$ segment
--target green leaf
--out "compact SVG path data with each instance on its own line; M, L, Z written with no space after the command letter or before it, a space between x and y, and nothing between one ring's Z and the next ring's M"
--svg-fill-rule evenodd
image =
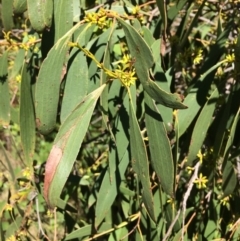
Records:
M237 183L237 178L235 173L233 164L229 161L226 159L223 164L222 167L222 174L223 172L222 181L222 187L224 195L225 196L231 195L234 191L236 187Z
M109 39L111 38L113 28L112 30L112 28L105 31L101 34L95 39L92 40L88 43L86 48L93 52L96 59L101 62L101 59L105 57L104 56L106 49L107 48ZM99 69L95 62L91 60L91 61L88 68L89 68L89 75L90 79L89 83L89 87L88 91L91 92L96 89L99 85L101 81L101 77L98 73Z
M1 11L1 19L3 24L4 30L6 33L12 29L13 27L13 0L2 0Z
M113 138L113 134L110 125L107 123L109 123L108 114L108 94L109 88L105 88L101 96L100 95L100 100L102 111L103 120L105 125L109 130ZM106 47L105 48L103 63L103 66L108 69L111 69L111 61L110 57L111 49L111 45L112 33L113 33L115 28L114 23L108 38ZM108 78L107 74L102 70L101 69L101 73L100 84L103 84L107 82Z
M195 161L197 154L201 147L206 136L208 128L212 121L213 111L214 113L216 103L219 96L219 93L217 88L215 88L208 100L201 111L201 112L194 127L193 133L192 134L190 146L188 155L187 160L187 164L191 166L194 159Z
M67 74L66 78L66 82L64 90L64 94L62 103L61 112L61 123L63 123L66 118L81 101L87 94L89 78L88 73L88 67L86 57L83 52L80 52L79 49L76 49L72 50L70 58L68 64L70 65Z
M105 84L98 88L98 89L86 96L83 100L68 117L62 125L54 141L54 144L49 155L46 165L46 168L44 184L44 196L50 206L54 207L58 205L60 195L69 175L71 171L80 147L88 127L95 106L98 99L102 92L105 87Z
M159 44L160 40L156 40L156 41L155 40L151 32L148 27L143 26L142 28L143 34L144 39L148 45L148 46L152 46L154 43L155 42L158 42ZM160 58L160 51L157 53ZM159 47L160 49L160 44Z
M214 45L210 47L210 51L204 64L200 72L192 82L193 82L187 91L188 93L183 103L188 106L188 109L184 111L178 112L179 124L179 136L180 138L190 125L196 116L203 105L205 104L207 95L208 95L209 87L213 80L215 71L218 67L222 65L222 63L219 59L225 48L224 45L226 40L229 33L228 29L222 33L219 37Z
M195 27L197 25L198 21L198 19L200 15L205 4L206 0L204 0L204 2L203 0L201 4L197 9L197 11L193 19L192 20L190 26L188 22L188 26L185 33L184 34L184 35L181 40L179 46L180 48L184 48L184 46L185 46L189 36L194 26ZM191 8L191 6L188 11L189 15L190 14ZM189 21L189 18L187 18L187 21Z
M183 104L181 102L182 100L179 94L175 93L175 94L168 93L160 88L157 84L150 79L149 74L149 70L153 64L153 57L150 49L144 40L136 30L131 26L123 21L122 19L118 18L118 20L121 24L124 30L131 55L135 62L134 66L135 66L138 77L142 84L145 91L155 100L161 104L170 108L183 109L188 108Z
M166 32L167 30L167 14L166 1L158 0L156 0L157 5L159 9L162 22L163 28L163 30L164 38L168 37L167 36Z
M20 14L24 13L27 9L27 0L13 0L13 10L15 14Z
M166 76L162 68L159 63L159 61L156 61L156 63L154 67L153 73L156 80L157 85L165 91L169 92L170 90L169 84ZM173 128L173 118L172 109L162 105L158 104L157 107L161 113L167 132L171 132ZM159 53L160 49L158 52ZM154 52L156 52L155 50Z
M121 179L124 178L124 174L129 163L129 155L127 151L126 150L125 154L117 168L117 169L113 170L114 174L110 176L110 174L108 170L107 170L105 174L102 182L101 185L97 199L96 209L95 216L95 227L97 228L105 217L107 212L108 212L114 201L119 191L119 187L121 182Z
M129 127L129 118L128 114L129 104L129 100L128 95L126 95L123 104L119 110L119 115L116 117L113 129L118 130L115 135L115 140L116 148L112 147L109 154L109 166L106 172L99 191L96 208L96 213L95 226L97 227L101 222L115 199L116 196L119 191L119 187L121 183L121 179L123 179L125 171L129 163L129 154L127 148L129 144L129 140L126 132L128 131Z
M27 0L27 5L29 18L32 26L36 31L40 32L44 30L46 28L50 28L51 24L52 24L53 4L53 0L37 0L33 1L31 0Z
M84 226L76 230L69 234L67 234L65 239L63 240L70 240L78 238L81 238L86 236L90 236L90 235L95 233L95 230L92 229L92 225L87 225L85 226ZM99 233L103 232L107 230L111 230L112 229L112 225L108 223L103 223L99 229L98 232Z
M170 144L164 124L161 116L157 108L154 104L152 99L151 99L146 92L144 95L145 105L145 109L146 113L145 115L147 132L149 141L150 152L151 156L151 163L159 179L163 189L167 194L173 197L174 195L173 185L174 183L174 170L172 154Z
M223 163L222 168L223 178L222 189L223 187L224 196L228 196L228 195L232 194L236 186L237 182L236 174L235 173L233 164L229 161L229 155L231 146L233 145L234 137L239 119L240 113L240 108L239 108L236 114L231 127L230 132L228 135L227 140L227 141L223 154Z
M13 66L10 73L9 79L11 80L15 78L22 68L22 67L24 63L25 54L25 50L23 49L19 49L17 53L16 58L15 58Z
M189 1L187 0L181 0L179 1L175 1L171 6L168 11L167 15L168 19L172 21L172 20L176 19L175 18L179 13L181 9L187 5Z
M73 7L72 2L67 1L63 0L51 0L54 1L54 15L55 39L55 43L63 36L64 36L73 25Z
M6 50L1 57L0 55L0 125L8 126L9 125L10 117L10 99L8 81L8 53Z
M26 63L23 68L20 95L20 131L21 141L25 158L26 162L29 167L32 165L33 158L35 146L35 117L33 100L32 91L31 81L30 70L28 69Z
M149 171L149 166L146 149L143 138L141 134L140 128L138 124L133 106L132 101L130 101L130 129L129 127L130 142L131 156L132 164L133 168L137 175L142 185L143 189L142 197L143 201L144 204L152 220L155 221L154 209L153 198L151 190Z
M74 32L80 26L77 24L71 29L60 39L58 41L49 52L47 56L44 60L41 66L36 84L35 98L36 118L37 126L39 130L42 134L47 134L53 130L55 126L58 108L59 94L60 86L63 76L66 71L65 60L67 56L68 42ZM84 33L90 25L86 25L83 31Z
M19 216L14 219L14 223L13 221L10 225L7 226L7 231L6 229L5 236L6 240L10 240L10 237L15 235L16 232L20 229L21 225L24 221L24 218L20 216Z

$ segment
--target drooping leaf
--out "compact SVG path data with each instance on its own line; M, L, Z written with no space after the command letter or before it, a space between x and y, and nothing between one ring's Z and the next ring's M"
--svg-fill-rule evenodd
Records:
M64 36L73 25L73 6L72 2L67 1L63 0L51 0L54 1L54 18L55 36L55 43L63 36Z
M11 30L13 26L13 0L2 0L1 3L2 3L1 8L1 17L5 33Z
M66 236L65 240L70 240L78 238L83 238L81 237L89 236L94 233L94 230L92 230L92 225L84 225L86 226L82 227L81 228L74 231ZM110 230L112 229L112 225L108 223L103 223L99 229L98 232L100 233L105 231Z
M86 57L84 54L77 49L73 49L71 54L69 62L69 67L66 78L66 82L64 90L64 94L62 103L61 112L61 122L63 123L66 118L81 101L87 94L89 78L88 73L88 67Z
M105 88L101 96L100 97L100 101L102 109L102 114L104 123L109 130L112 136L113 136L113 134L109 125L108 124L108 88ZM103 66L108 69L111 69L111 62L110 58L111 46L111 42L113 30L115 29L114 24L111 29L111 31L108 38L107 43L105 50L103 62ZM108 78L107 74L102 70L101 69L101 74L100 83L102 84L107 82Z
M161 20L163 26L163 30L164 38L168 37L167 36L166 32L167 30L167 10L166 1L156 0L156 2L160 12Z
M27 65L25 64L22 71L22 79L21 83L20 100L20 131L21 141L26 162L29 167L32 165L33 155L34 155L35 143L35 116L33 98L32 93L31 78L29 70L27 69Z
M229 161L229 157L230 149L233 143L236 131L237 125L239 120L240 112L240 108L239 108L236 114L231 127L230 129L230 133L228 134L227 141L225 148L223 152L223 162L222 169L223 177L222 186L224 194L224 196L228 196L228 195L232 194L236 186L237 182L237 178L235 173L233 164Z
M154 208L153 198L151 189L149 171L149 166L147 154L146 149L143 138L141 134L139 125L138 124L133 106L132 101L130 101L130 113L129 111L130 119L129 117L130 125L129 131L130 139L131 159L133 168L137 175L142 185L143 189L142 197L143 201L144 204L152 220L155 221Z
M40 32L44 30L46 28L50 28L51 24L52 24L53 6L53 0L37 0L33 1L31 0L27 0L27 6L29 18L32 26L35 30Z
M191 139L188 156L187 159L188 160L187 164L191 166L192 163L194 159L196 159L197 154L201 147L206 136L208 128L212 121L213 112L214 112L217 99L218 99L219 93L217 88L215 88L211 95L208 99L201 112L194 127L194 128Z
M146 114L145 115L146 121L146 125L149 143L151 158L151 163L159 179L164 191L169 195L172 196L174 195L173 185L174 183L174 170L172 154L170 144L164 124L161 116L157 108L154 104L152 99L151 99L146 92L144 95L145 107Z
M237 178L235 173L233 164L229 161L227 160L225 160L222 167L223 171L222 187L224 195L225 196L231 195L234 191L236 187L237 183Z
M108 29L102 33L95 39L95 38L87 43L86 42L87 46L86 47L92 51L94 51L94 55L97 60L100 61L104 56L106 49L106 48L108 45L108 41L110 40L112 32L112 29ZM99 72L99 68L98 67L94 61L91 61L88 68L89 68L89 78L90 76L89 87L88 92L91 92L97 88L101 81L101 76Z
M15 14L21 14L27 10L27 0L13 0L13 10Z
M129 126L129 118L128 114L129 104L129 100L128 95L126 95L123 104L119 110L119 116L116 118L113 129L119 130L115 134L114 138L116 147L111 147L109 155L109 166L106 172L102 182L97 201L96 207L96 211L95 226L97 227L101 222L109 210L109 207L112 206L117 194L119 193L119 187L121 183L121 179L123 179L125 171L129 163L129 154L127 148L129 144L128 133L127 133Z
M149 47L137 31L130 25L124 22L122 19L118 18L118 20L121 24L124 30L131 55L135 62L134 65L135 66L137 75L142 84L145 91L155 100L161 104L171 108L182 109L188 108L182 103L181 95L177 94L172 94L165 91L160 88L155 82L150 79L149 74L149 70L153 64L153 57L151 51Z
M50 206L54 207L58 205L60 195L69 175L71 171L80 147L88 127L94 108L99 97L106 85L103 85L96 90L85 97L82 101L68 117L62 125L54 141L54 144L49 155L46 165L46 168L44 184L44 196Z
M8 81L8 53L6 50L1 57L0 55L0 125L8 126L9 125L10 117L10 99Z
M192 86L188 89L188 93L183 103L188 106L188 109L184 111L180 111L178 114L179 124L179 137L183 135L194 119L203 105L206 103L207 97L209 91L210 85L214 78L213 77L215 72L218 67L222 65L221 60L219 63L219 59L221 54L224 50L224 45L229 32L228 28L220 35L215 44L211 46L210 51L207 57L207 61L205 61L200 73L192 82Z
M121 180L124 176L124 174L129 163L129 159L128 152L126 151L124 156L121 161L116 170L113 170L113 174L111 177L109 171L107 170L102 181L97 200L96 208L95 223L95 227L97 228L105 217L108 211L109 211L109 207L111 207L119 191Z
M19 49L19 50L14 61L14 63L12 69L11 68L9 79L14 79L16 76L20 71L21 70L24 63L25 54L25 50L23 49Z
M68 42L74 32L80 26L77 24L71 29L60 39L58 41L49 52L42 64L37 81L36 86L35 100L36 116L37 126L39 130L42 134L46 134L52 131L55 127L58 105L59 97L59 93L61 81L66 71L65 61L67 54L68 46ZM83 32L87 29L89 25L86 25Z

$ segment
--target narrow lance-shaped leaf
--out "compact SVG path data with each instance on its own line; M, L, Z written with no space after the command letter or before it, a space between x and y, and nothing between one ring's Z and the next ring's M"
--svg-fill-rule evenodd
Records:
M96 212L95 227L97 227L102 221L106 214L109 210L109 208L113 203L117 195L121 180L124 176L125 171L129 163L129 153L127 148L129 144L128 134L127 132L129 128L129 118L128 114L129 104L129 98L127 94L124 99L124 103L119 110L119 117L116 118L113 128L118 130L115 135L116 143L116 148L111 148L109 155L109 164L108 169L106 172L100 188L96 206Z
M146 125L149 142L150 151L151 155L151 163L159 179L164 191L169 195L173 197L174 189L173 191L174 177L174 170L172 154L170 144L164 124L161 116L157 108L154 104L152 99L148 95L147 93L144 93Z
M7 61L8 56L8 52L6 50L1 57L0 55L0 125L8 126L9 125L10 117L10 98L9 94L8 77L8 59Z
M188 106L188 109L184 111L180 111L178 114L179 122L179 137L183 135L194 119L201 108L205 103L207 99L206 98L208 94L210 84L213 80L214 75L214 71L216 71L218 67L222 65L221 60L219 63L219 58L220 58L225 49L224 45L227 37L229 33L229 28L224 31L218 38L213 46L210 47L210 51L207 56L207 61L205 61L201 69L201 72L195 78L194 83L188 90L187 96L184 101L184 104Z
M124 22L122 19L118 18L118 20L121 24L124 30L130 52L133 59L135 61L134 66L135 66L137 75L142 84L145 91L155 100L161 104L170 108L183 109L188 108L183 104L181 103L182 99L180 95L176 93L174 94L169 93L161 89L155 82L150 79L149 74L149 70L153 64L153 57L150 49L144 40L136 30L130 25Z
M45 60L43 61L36 84L35 98L36 118L37 126L39 130L42 134L46 134L50 132L54 129L56 121L57 112L58 110L59 92L61 81L66 70L66 66L63 65L65 61L68 48L68 42L74 32L78 28L80 24L76 24L73 28L68 31L53 47L48 54ZM85 31L91 25L86 25L83 31Z
M14 23L13 22L13 0L2 0L1 3L1 18L3 25L5 33L6 32L10 31L12 28Z
M86 225L82 227L76 230L75 230L71 233L66 235L65 241L66 240L79 239L85 237L85 236L89 236L91 235L93 231L92 229L92 225ZM110 223L104 222L98 230L98 233L109 231L107 232L111 233L109 232L113 231L112 225Z
M32 163L34 153L35 145L35 117L33 100L31 82L31 77L29 71L26 64L25 63L23 68L22 75L21 88L20 97L20 131L21 141L26 162L26 164L30 167Z
M166 1L158 0L156 0L156 2L160 12L162 24L163 26L163 30L164 38L168 37L167 36L167 32L166 34L167 28L167 10Z
M69 62L68 62L70 66L66 77L66 82L64 90L64 94L62 103L61 112L61 122L63 123L66 118L81 101L87 94L89 77L88 74L88 67L86 57L83 52L82 53L79 49L75 49L73 50L72 50Z
M127 167L129 163L129 155L127 151L126 151L124 156L117 168L117 170L113 170L113 173L114 172L110 180L109 174L110 174L108 170L106 172L102 181L97 200L96 209L95 227L97 228L102 221L112 205L118 193L119 187L121 182L121 178L123 178Z
M27 0L13 0L13 9L15 14L21 14L27 10Z
M112 131L109 126L108 123L108 88L105 88L100 98L100 101L102 109L102 114L104 123L109 130L112 136L113 136ZM110 55L111 40L113 31L115 28L114 23L108 38L107 43L105 50L103 62L103 66L108 69L110 69L111 64ZM102 84L107 82L108 78L107 74L102 70L101 69L101 74L100 83Z
M188 155L187 160L188 160L187 164L191 166L194 159L196 159L197 154L201 147L206 136L207 131L209 126L212 121L213 111L214 113L216 103L219 95L218 89L216 88L212 93L208 100L204 106L198 118L196 123L192 134L190 146Z
M97 101L102 92L106 85L104 84L96 90L85 97L83 100L68 117L61 127L54 141L54 144L47 160L44 184L44 196L50 206L54 207L58 205L60 195L69 175L71 171L80 147L86 132L88 128L91 117Z
M133 106L132 101L130 101L130 114L129 112L130 118L130 126L129 130L130 138L130 142L131 156L132 164L133 168L137 175L142 185L143 189L142 197L143 201L144 204L152 220L155 221L154 208L153 198L151 189L149 171L149 164L146 149L143 138L141 134L139 125L138 124Z
M57 42L59 38L60 38L72 27L73 21L73 1L59 0L54 0L54 15L55 33L55 42Z
M12 79L16 77L16 76L20 71L21 70L25 60L25 50L23 49L19 49L14 61L13 67L12 67L9 78Z
M46 28L50 28L52 22L53 8L53 0L37 0L31 1L33 0L27 0L27 5L29 18L32 26L35 30L40 32L44 30Z
M240 110L240 108L239 108L236 114L231 127L230 132L228 136L227 141L223 155L223 166L222 164L223 181L222 185L223 191L225 196L232 194L236 186L237 182L236 174L235 173L233 164L229 161L229 157L230 149L232 145L234 140L234 136L236 132L237 125L239 120Z

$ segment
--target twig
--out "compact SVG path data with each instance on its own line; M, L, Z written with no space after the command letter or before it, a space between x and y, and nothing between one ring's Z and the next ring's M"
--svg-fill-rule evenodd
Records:
M167 239L170 235L175 224L178 219L182 209L183 214L182 231L182 238L180 239L184 240L184 231L185 219L186 207L187 201L189 197L194 184L194 182L197 178L199 169L201 163L199 162L195 165L194 170L194 172L189 182L189 185L186 192L185 192L182 205L182 208L179 209L177 213L177 214L169 227L167 232L162 241L166 241Z
M183 201L182 207L183 215L182 228L183 226L182 231L182 241L184 240L184 231L185 219L185 215L186 211L187 201L189 197L194 184L194 182L197 178L198 177L198 173L201 162L200 161L195 165L194 170L194 172L189 182L189 185L187 190L184 196Z
M32 198L35 199L36 210L38 223L39 230L42 236L43 236L49 241L50 241L46 234L45 233L43 229L40 216L39 211L39 206L38 199L37 195L38 195L36 191L33 195L36 195Z
M153 18L154 17L158 15L160 13L158 7L156 7L156 8L152 10L148 19L147 28L149 28L149 26Z

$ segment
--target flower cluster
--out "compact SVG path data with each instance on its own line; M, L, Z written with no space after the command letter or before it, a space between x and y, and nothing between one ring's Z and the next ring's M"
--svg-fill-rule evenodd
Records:
M101 29L102 29L107 26L107 20L106 22L107 17L105 9L102 8L98 11L100 12L94 13L87 13L84 19L85 21L90 23L95 24Z
M136 75L135 68L133 67L134 61L135 60L131 59L129 55L124 55L122 60L118 61L119 64L115 70L110 70L104 67L102 63L100 63L90 51L80 46L79 44L70 42L68 45L71 47L76 47L82 50L85 54L87 56L93 60L99 68L103 70L111 79L118 79L121 81L122 85L128 88L133 84L134 84L137 78L135 77Z
M194 182L197 186L198 189L202 189L206 188L206 184L208 181L207 177L205 175L204 177L202 173L201 172L199 176Z

